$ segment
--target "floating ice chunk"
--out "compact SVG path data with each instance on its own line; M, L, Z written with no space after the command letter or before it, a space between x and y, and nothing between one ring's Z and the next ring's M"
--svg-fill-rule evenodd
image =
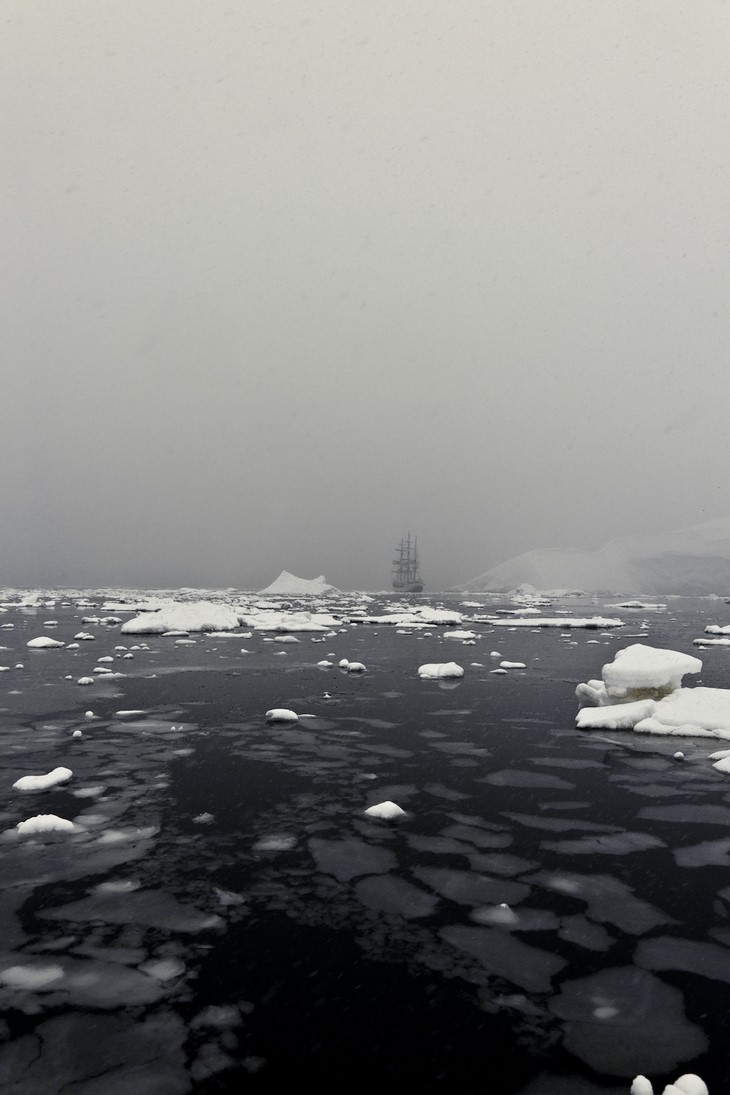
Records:
M283 634L279 635L275 635L272 640L279 643L292 644L299 643L300 641L295 635L291 634Z
M526 668L526 664L522 662L513 662L504 660L500 663L500 667L504 669L517 668Z
M730 636L730 625L721 626L715 625L709 625L704 628L706 634L710 634Z
M339 668L347 669L349 665L350 664L348 659L344 658L340 660L338 664Z
M64 647L64 643L46 636L43 636L30 640L26 643L26 647L33 649L47 649Z
M78 679L77 684L83 686L87 685L91 685L95 683L93 677L87 677L82 677Z
M298 715L293 711L289 709L271 709L266 712L266 720L269 722L298 722Z
M333 666L332 662L325 659L317 662L317 666L324 668L328 668Z
M97 663L110 663L114 660L112 656L102 656L97 659Z
M503 668L498 668L490 671L491 675L507 675L507 670Z
M71 821L64 819L52 814L40 814L18 823L16 827L19 835L27 836L50 832L66 832L73 833L79 831L78 827Z
M478 637L476 632L469 630L454 630L452 631L443 631L443 639L472 640Z
M74 738L82 738L83 734L82 735L82 731L77 729L73 731L72 736Z
M366 671L366 668L364 664L360 662L349 662L347 666L347 673L361 673Z
M72 778L73 773L69 768L63 767L58 767L48 773L40 776L34 776L30 775L19 778L13 785L14 789L22 791L34 791L43 790L65 782Z
M384 819L392 819L398 817L405 816L405 811L395 803L389 800L387 800L367 808L364 812L367 816Z
M603 666L602 677L608 694L616 700L633 700L645 698L648 691L653 694L651 698L656 698L680 688L683 676L688 673L697 674L702 670L702 661L694 656L675 651L656 648L640 644L634 644L617 652L613 662Z
M664 1089L663 1095L709 1095L708 1088L702 1079L695 1074L685 1074L677 1079L674 1084L667 1085ZM650 1081L641 1074L634 1078L630 1091L630 1095L654 1095L654 1090Z
M581 708L576 717L576 724L579 729L633 729L639 721L651 717L657 705L653 699L646 699L624 704L613 704L608 706L590 707Z
M730 689L697 687L690 689L679 689L659 701L656 705L653 713L636 724L634 728L636 732L686 736L706 736L730 739Z
M431 663L420 666L418 670L418 676L422 679L451 678L460 678L464 676L464 669L454 662L446 663Z
M74 639L78 641L94 641L95 637L92 633L84 632L82 631L75 635Z

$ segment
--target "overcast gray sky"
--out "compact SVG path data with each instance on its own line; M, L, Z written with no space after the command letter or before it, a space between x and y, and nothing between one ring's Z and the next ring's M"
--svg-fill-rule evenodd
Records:
M264 586L284 568L347 588L386 588L394 544L409 529L418 535L427 586L442 589L534 546L595 548L616 533L661 531L730 514L727 456L730 323L730 4L714 0L193 0L0 0L2 199L1 282L0 584Z

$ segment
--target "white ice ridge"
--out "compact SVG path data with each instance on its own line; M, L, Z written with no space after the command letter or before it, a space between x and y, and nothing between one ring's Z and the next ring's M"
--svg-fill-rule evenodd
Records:
M13 783L13 789L23 791L32 791L43 790L56 785L66 782L72 778L73 773L69 768L63 767L58 767L45 775L35 776L30 775L21 777Z
M602 629L624 627L624 621L619 619L596 616L588 618L554 617L536 617L532 616L521 618L510 617L489 617L489 623L494 626L538 628L558 628L565 630L577 628L584 629Z
M451 678L460 678L464 676L464 669L454 662L446 663L432 663L421 665L418 670L418 676L422 679Z
M672 1084L668 1084L664 1089L663 1095L709 1095L708 1088L702 1079L695 1074L683 1074ZM630 1095L654 1095L654 1089L652 1084L644 1075L639 1075L634 1078L630 1091Z
M188 603L169 602L153 612L145 612L124 623L120 631L124 634L162 634L168 631L181 630L189 632L230 631L239 627L239 614L227 605L205 601Z

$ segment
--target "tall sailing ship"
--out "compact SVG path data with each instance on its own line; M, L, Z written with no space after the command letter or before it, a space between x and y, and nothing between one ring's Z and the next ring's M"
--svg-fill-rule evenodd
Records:
M419 593L423 590L424 584L419 572L419 565L417 545L417 538L414 538L412 546L410 532L408 532L407 537L401 539L400 544L396 547L397 557L393 560L392 585L394 590L398 592Z

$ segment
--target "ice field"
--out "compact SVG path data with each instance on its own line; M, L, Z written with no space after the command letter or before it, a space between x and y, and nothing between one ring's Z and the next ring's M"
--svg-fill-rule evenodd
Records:
M57 596L39 591L24 606L7 593L0 613L1 817L0 1088L11 1095L140 1095L280 1090L283 1084L315 1082L322 1091L417 1090L532 1095L622 1095L660 1092L683 1074L700 1075L713 1095L728 1090L730 992L730 788L723 742L730 653L711 639L730 623L730 607L719 599L670 598L663 604L569 597L535 609L505 597L380 597L332 592L301 599L236 593L149 600L141 613L121 590ZM674 1090L690 1095L702 1090L686 1079Z

